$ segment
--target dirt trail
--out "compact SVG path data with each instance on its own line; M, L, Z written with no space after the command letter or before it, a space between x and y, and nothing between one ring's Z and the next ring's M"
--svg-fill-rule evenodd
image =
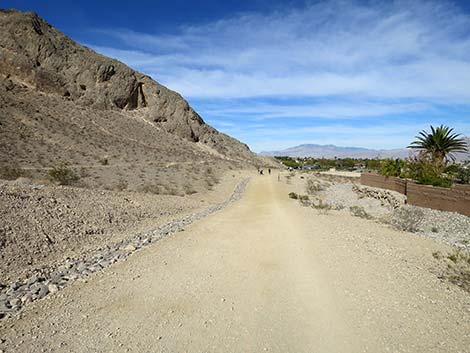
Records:
M0 336L6 340L0 347L3 351L34 352L48 351L61 352L374 352L470 352L470 302L467 292L442 282L428 269L433 266L432 251L447 249L433 241L394 231L384 226L360 219L338 214L320 215L311 209L303 208L287 197L289 186L277 181L277 176L259 176L252 180L243 199L226 209L188 227L185 231L165 239L94 276L85 283L76 283L46 300L35 302L24 311L21 318L1 323Z

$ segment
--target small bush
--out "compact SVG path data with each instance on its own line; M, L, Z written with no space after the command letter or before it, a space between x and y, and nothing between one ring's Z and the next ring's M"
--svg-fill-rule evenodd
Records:
M294 199L298 199L298 195L294 192L290 192L289 194L289 198Z
M433 257L438 260L442 260L446 261L446 266L443 273L441 274L440 278L443 278L469 292L470 292L470 254L468 250L458 249L450 253L445 256L437 252L433 253Z
M128 188L128 184L127 181L123 180L120 180L114 185L113 190L118 191L123 191L127 189Z
M419 226L422 221L424 217L424 213L421 209L417 208L406 207L402 207L393 211L392 220L391 218L390 224L395 228L399 230L411 232L418 232Z
M322 214L327 214L332 208L333 207L329 204L320 199L318 204L313 203L312 206L312 207L316 209Z
M325 188L323 184L321 182L312 180L313 179L308 179L307 182L307 188L306 186L307 193L313 195L319 192L324 190Z
M366 211L363 206L351 206L350 208L350 212L353 216L362 218L367 219L372 219L373 217L369 214Z
M71 185L79 180L79 176L75 170L69 167L68 163L62 162L57 166L48 171L48 176L50 180L61 185Z
M309 200L309 196L307 195L299 195L298 197L300 201L307 201Z
M0 168L0 178L2 179L11 180L15 180L21 177L23 177L27 176L25 171L19 168L18 168L6 166Z

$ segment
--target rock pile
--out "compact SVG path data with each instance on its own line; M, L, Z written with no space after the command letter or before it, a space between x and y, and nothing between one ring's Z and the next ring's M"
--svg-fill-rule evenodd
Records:
M0 320L19 311L25 305L33 301L41 299L52 293L56 292L79 278L83 278L129 256L136 251L171 234L184 230L184 227L222 209L241 198L249 180L244 178L236 187L230 198L223 202L212 206L198 213L189 215L166 224L153 231L135 235L133 238L127 239L115 244L104 247L79 259L69 259L57 268L46 270L42 276L35 276L21 282L15 281L8 286L0 284Z
M361 198L370 198L375 199L380 201L382 206L389 206L394 209L401 207L405 202L406 198L405 196L401 197L401 198L397 196L386 190L382 189L361 186L354 184L352 190Z

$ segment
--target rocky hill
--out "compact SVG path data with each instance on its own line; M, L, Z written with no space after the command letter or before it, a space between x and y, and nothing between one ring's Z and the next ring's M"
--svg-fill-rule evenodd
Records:
M92 187L117 188L153 191L159 193L189 193L209 187L216 181L218 171L262 164L266 161L251 152L247 146L207 125L180 95L161 85L148 76L135 71L118 61L101 55L75 42L33 13L25 13L14 10L0 10L0 24L2 31L0 38L0 166L4 177L10 178L24 175L35 178L44 178L51 168L65 162L79 174L81 185Z

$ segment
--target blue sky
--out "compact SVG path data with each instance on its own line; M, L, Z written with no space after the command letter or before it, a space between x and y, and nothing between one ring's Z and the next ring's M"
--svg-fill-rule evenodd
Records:
M247 143L255 151L279 149L303 143L313 143L376 148L400 148L406 146L417 132L433 124L445 124L455 127L457 132L470 136L470 1L428 1L422 0L372 1L275 1L256 0L246 1L103 1L16 1L2 1L2 7L34 11L71 37L103 54L120 60L182 94L209 124Z

